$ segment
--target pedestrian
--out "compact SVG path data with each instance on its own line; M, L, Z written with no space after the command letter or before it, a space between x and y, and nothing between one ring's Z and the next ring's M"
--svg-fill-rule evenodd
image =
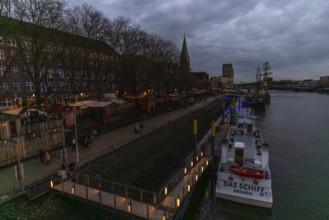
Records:
M137 122L135 125L135 133L139 133L139 126Z
M45 154L44 150L41 148L40 147L39 156L42 164L43 163L45 162L45 157L44 159Z
M141 122L139 128L140 126L140 132L143 132L143 124Z
M61 180L65 180L67 177L66 171L66 167L64 163L61 165L61 169L62 170L58 171L59 176L63 179Z
M87 150L89 149L88 143L89 145L89 139L88 135L85 135L84 145L84 149Z
M73 171L75 167L75 163L73 161L69 163L69 171Z
M47 151L45 151L44 160L45 160L45 164L46 164L50 163L51 158L49 152Z
M76 146L76 138L74 136L72 139L72 150L74 150Z

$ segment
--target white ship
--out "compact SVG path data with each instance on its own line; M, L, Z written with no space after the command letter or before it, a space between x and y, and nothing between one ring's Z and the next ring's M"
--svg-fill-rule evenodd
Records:
M271 176L269 165L269 146L263 142L262 135L255 125L255 117L251 117L249 112L244 111L242 114L237 116L234 124L230 128L226 140L223 141L221 152L221 158L218 170L218 176L216 186L216 197L232 201L249 205L267 208L271 208L273 201L271 185L272 185Z

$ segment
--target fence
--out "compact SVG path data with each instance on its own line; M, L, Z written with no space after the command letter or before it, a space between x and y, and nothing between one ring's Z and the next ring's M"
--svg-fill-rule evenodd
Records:
M61 147L65 144L65 139L64 128L62 119L57 119L43 122L21 125L21 123L17 123L18 131L16 135L9 135L9 137L0 141L0 167L16 163L18 159L22 160L38 155L40 148L42 148L49 151ZM1 126L0 129L6 129L7 123L2 123L6 126Z
M155 205L157 200L156 198L157 194L153 192L139 188L120 183L86 175L84 174L76 173L73 179L72 178L72 182L79 184L102 191L110 193L114 195L120 196L144 203L148 204L152 204Z

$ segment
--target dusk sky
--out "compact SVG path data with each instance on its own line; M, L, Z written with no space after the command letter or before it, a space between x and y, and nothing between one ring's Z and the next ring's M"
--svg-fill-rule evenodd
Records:
M165 0L99 0L95 1L79 0L67 0L69 7L80 6L85 3L92 5L96 9L102 11L106 17L111 19L121 16L128 17L136 24L140 24L142 29L149 33L157 34L164 39L172 41L181 49L185 32L190 58L191 67L193 71L205 71L211 76L222 76L222 65L226 63L232 63L235 73L235 83L255 81L256 68L268 60L271 64L274 80L287 79L299 80L310 79L317 79L321 76L329 76L329 0L263 0Z

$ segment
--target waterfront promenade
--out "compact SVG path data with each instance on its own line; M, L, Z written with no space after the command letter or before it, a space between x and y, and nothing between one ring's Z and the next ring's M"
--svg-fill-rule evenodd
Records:
M168 112L161 115L145 119L141 122L143 125L143 132L138 134L134 132L135 123L97 136L90 145L89 150L78 149L79 163L77 163L77 154L76 150L71 150L67 147L67 162L75 162L77 166L81 166L107 153L109 153L140 137L184 116L201 108L216 100L212 97L204 101L190 106L186 109L180 109ZM62 162L60 149L50 152L51 156L51 164L45 164L41 163L40 158L36 157L23 161L24 171L24 178L23 182L24 186L28 185L47 176L49 176L55 173L60 169ZM13 189L19 189L19 183L15 180L14 165L12 165L0 169L0 204L18 195Z

